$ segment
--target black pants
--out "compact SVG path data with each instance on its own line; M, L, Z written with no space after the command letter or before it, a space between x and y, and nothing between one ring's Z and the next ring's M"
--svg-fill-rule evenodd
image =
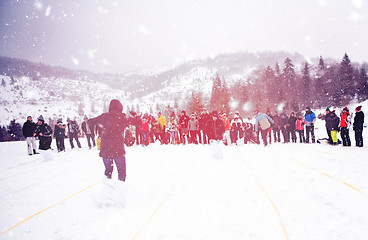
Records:
M299 137L300 143L305 143L305 139L304 130L297 130L298 134L299 132Z
M207 131L205 130L201 131L203 132L203 139L202 137L203 140L203 144L209 144L209 136Z
M56 143L58 152L64 151L65 150L64 137L57 137L56 139Z
M280 142L280 129L278 126L277 128L273 128L274 140L276 142Z
M349 135L349 129L345 127L341 128L341 134L343 145L344 146L351 146L351 143Z
M329 144L333 144L332 138L331 135L331 129L326 128L326 131L328 135L328 142Z
M267 147L267 139L268 129L264 130L262 129L260 130L262 139L265 147L266 145Z
M47 150L51 148L51 146L52 138L50 137L39 136L38 139L39 137L39 149L42 150Z
M79 148L81 148L81 145L77 134L70 134L69 139L72 150L74 147L73 139L75 139Z
M284 140L284 142L289 142L289 136L287 128L283 126L281 129Z
M306 143L309 143L309 135L311 135L312 144L313 143L315 143L314 127L315 126L306 126Z
M294 129L288 129L288 134L289 132L288 137L290 141L290 136L292 141L294 143L296 143L296 130Z
M356 146L361 147L363 147L363 141L362 134L362 130L355 130L355 134Z
M94 135L90 134L86 134L86 135L88 146L90 149L92 147L91 142L92 139L93 148L94 147L96 146Z

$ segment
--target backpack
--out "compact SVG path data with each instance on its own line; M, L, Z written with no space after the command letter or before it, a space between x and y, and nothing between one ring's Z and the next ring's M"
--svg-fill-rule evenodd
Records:
M260 127L263 131L264 130L268 129L271 125L267 118L265 118L261 120L260 123Z

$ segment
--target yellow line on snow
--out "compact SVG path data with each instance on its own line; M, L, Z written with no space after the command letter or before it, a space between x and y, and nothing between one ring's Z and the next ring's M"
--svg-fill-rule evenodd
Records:
M288 240L290 239L285 225L282 219L280 212L270 196L267 192L263 186L261 182L255 173L252 167L248 162L248 161L244 159L244 158L234 151L235 154L246 164L248 168L251 172L258 185L263 192L266 196L269 201L273 207L279 218L280 223L283 229L284 234L286 239Z
M98 182L87 187L79 191L64 199L42 210L36 213L20 222L13 226L0 233L0 235L2 235L17 227L33 218L38 215L39 215L44 212L72 198L77 195L94 186L101 182L100 180L99 182Z
M167 194L163 200L162 200L158 206L144 224L136 233L132 238L132 240L136 239L140 233L144 230L153 218L161 208L164 204L169 198L169 197L176 188L179 183L188 175L190 171L194 166L197 159L199 159L200 153L200 149L197 156L194 160L193 163L193 164L179 179Z
M367 194L355 187L348 183L344 181L334 177L326 173L312 167L311 167L304 163L294 158L291 159L295 161L305 167L309 169L317 172L330 178L342 183L347 186L357 191L363 195L364 196L368 198L368 194Z

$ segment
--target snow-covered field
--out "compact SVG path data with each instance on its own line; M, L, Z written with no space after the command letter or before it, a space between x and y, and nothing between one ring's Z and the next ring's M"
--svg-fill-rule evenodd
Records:
M266 148L260 145L222 146L187 145L183 146L164 146L153 144L147 147L135 146L127 149L127 183L103 179L104 167L96 149L71 149L59 154L54 150L31 156L27 155L25 142L0 143L0 239L173 239L247 239L344 240L348 239L365 240L368 235L368 149L364 148L332 146L321 144L272 144ZM81 139L82 143L86 146L85 139ZM114 172L113 178L118 178Z

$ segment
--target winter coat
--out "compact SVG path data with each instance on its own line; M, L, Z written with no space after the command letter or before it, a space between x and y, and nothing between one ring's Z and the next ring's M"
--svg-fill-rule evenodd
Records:
M27 120L23 125L22 131L25 138L29 137L33 137L36 129L36 124L34 122Z
M150 117L143 117L142 121L141 130L143 132L149 132L149 129Z
M94 135L95 126L92 126L85 122L83 122L81 127L83 132L87 135L88 134L87 131L87 124L89 129L90 131L90 133L93 137Z
M296 128L296 124L297 118L294 116L290 116L288 120L288 126L289 130L295 130Z
M331 130L331 114L326 114L325 119L325 123L326 121L325 125L327 130Z
M229 118L226 116L221 117L222 121L223 120L225 128L225 131L227 131L231 130L231 124Z
M36 137L48 137L51 138L53 132L51 127L47 124L43 122L41 123L43 124L39 125L37 123L35 133L36 133ZM41 135L42 132L42 136Z
M221 119L217 118L215 121L211 118L210 120L209 118L208 126L209 134L209 139L220 140L224 139L223 138L223 135L225 131L225 128L224 123Z
M179 124L180 124L182 129L184 129L188 128L189 117L185 114L184 115L180 115L179 120Z
M350 112L344 112L341 117L341 122L340 124L341 128L349 128L350 126L351 121L351 117L349 113Z
M161 127L161 129L165 129L164 128L166 125L166 118L165 117L161 115L162 116L158 117L157 121L160 123Z
M305 120L304 118L298 118L296 121L295 128L300 131L300 130L304 130Z
M263 113L258 113L257 117L256 118L255 127L255 131L258 132L258 126L263 130L265 130L272 126L270 125L275 123L274 122L268 115L267 115Z
M331 131L340 131L340 126L339 128L340 123L340 119L339 118L335 113L331 113Z
M75 121L71 121L71 122L67 124L68 128L68 132L69 136L72 135L78 135L78 134L80 131L78 123Z
M134 126L135 126L136 131L140 132L141 130L142 125L142 121L141 117L140 117L137 115L136 115L131 118L130 119L130 124Z
M280 127L285 128L283 127L287 126L288 122L288 117L286 113L284 112L280 115L279 119L280 123Z
M160 123L156 120L155 120L151 122L151 132L154 133L160 133L161 131L161 127Z
M309 112L308 110L305 114L306 126L312 126L316 120L316 116L315 116L314 112L313 112L309 110Z
M211 119L210 115L207 113L205 113L201 115L199 119L199 126L200 130L207 131L207 132L209 131L209 127L208 126L209 122Z
M240 131L242 127L243 123L239 118L236 118L232 120L231 123L231 131Z
M109 111L108 113L104 113L96 118L89 119L87 123L92 126L99 126L101 134L101 145L100 156L103 158L111 158L109 159L125 156L124 139L124 131L128 124L128 121L124 113L122 113L123 107L119 100L114 99L110 102Z
M354 118L353 129L355 131L361 131L363 130L364 120L364 113L361 111L360 111L356 113Z
M280 119L278 115L277 114L271 117L273 119L274 123L273 127L274 129L278 129L280 126Z
M62 124L56 124L54 130L54 137L57 138L65 138L65 133L66 125Z
M167 125L167 126L169 130L169 131L174 132L176 132L178 129L178 125L176 120L174 119L175 120L170 120Z
M194 119L190 119L188 123L188 130L191 131L198 131L199 129L199 124L198 120Z

